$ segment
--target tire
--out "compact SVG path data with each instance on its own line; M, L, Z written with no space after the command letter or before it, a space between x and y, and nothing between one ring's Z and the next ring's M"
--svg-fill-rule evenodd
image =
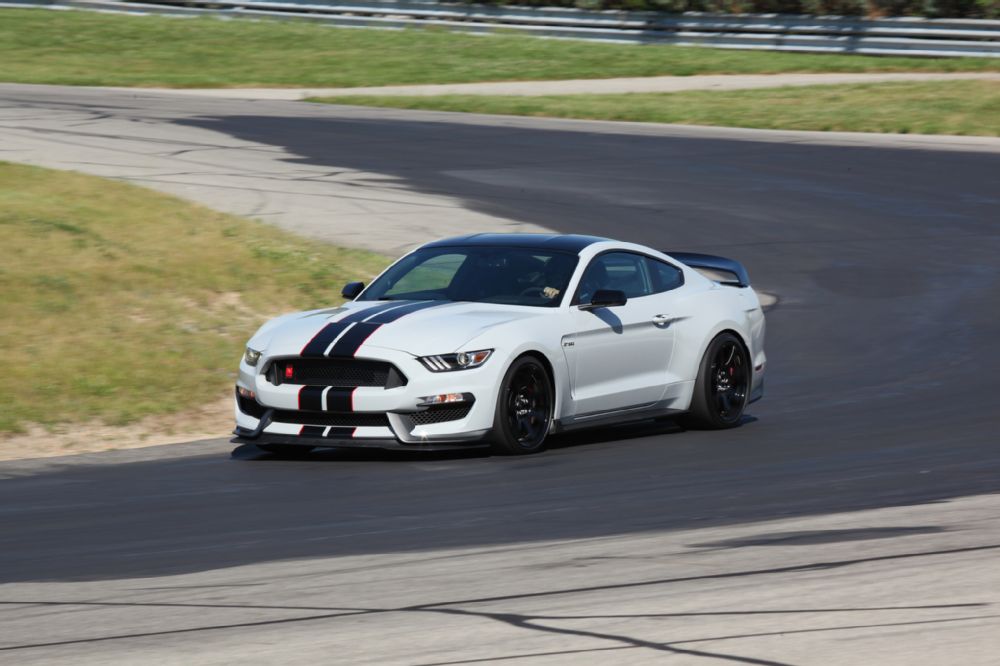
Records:
M291 458L300 457L306 455L316 447L296 445L276 444L258 444L257 447L262 450L280 457Z
M492 447L495 452L506 455L520 455L534 453L543 450L546 437L551 427L554 404L554 392L549 374L542 362L536 356L526 355L515 360L504 376L497 401L492 438Z
M724 332L714 338L706 350L700 364L689 413L678 419L683 426L694 429L725 429L739 426L748 400L751 380L751 363L747 352L741 340L735 334Z

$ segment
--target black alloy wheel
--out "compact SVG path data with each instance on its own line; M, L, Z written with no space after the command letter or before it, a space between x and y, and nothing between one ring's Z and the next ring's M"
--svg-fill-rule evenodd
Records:
M751 364L743 343L736 335L727 332L719 335L711 342L701 362L689 413L680 420L688 427L707 429L723 429L740 425L749 394L751 378Z
M748 364L740 343L733 340L727 340L717 347L709 373L712 380L711 393L714 400L714 408L720 419L728 422L738 420L742 414L746 402L749 384Z
M493 442L496 452L513 455L533 453L541 450L551 425L554 401L550 378L546 369L538 359L532 356L525 356L516 360L508 370L502 383L494 423Z

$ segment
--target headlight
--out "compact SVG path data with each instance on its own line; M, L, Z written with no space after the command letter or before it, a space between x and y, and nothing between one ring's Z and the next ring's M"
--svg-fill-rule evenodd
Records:
M492 349L481 350L422 357L417 358L427 369L433 372L442 372L469 369L478 367L485 363L492 354Z
M247 364L251 366L256 366L258 362L262 352L253 349L249 347L247 347L244 355L244 359Z

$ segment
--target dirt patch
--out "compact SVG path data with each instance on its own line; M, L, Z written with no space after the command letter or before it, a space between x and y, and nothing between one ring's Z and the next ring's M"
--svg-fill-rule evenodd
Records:
M47 428L40 426L30 426L25 433L0 436L0 460L8 460L60 456L123 449L130 449L204 439L227 437L233 428L233 398L228 395L199 408L175 415L150 417L126 426L111 426L96 422Z

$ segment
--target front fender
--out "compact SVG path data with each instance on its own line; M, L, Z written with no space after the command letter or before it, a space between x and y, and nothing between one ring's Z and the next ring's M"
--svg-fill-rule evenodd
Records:
M504 367L498 376L502 378L508 369L517 358L529 353L541 356L550 366L555 394L554 418L558 419L568 410L570 393L569 380L570 374L565 357L561 349L561 336L556 332L540 332L536 329L514 322L510 324L477 336L462 346L466 349L494 348L494 358L488 362L500 361ZM493 399L494 407L499 394L499 382Z

